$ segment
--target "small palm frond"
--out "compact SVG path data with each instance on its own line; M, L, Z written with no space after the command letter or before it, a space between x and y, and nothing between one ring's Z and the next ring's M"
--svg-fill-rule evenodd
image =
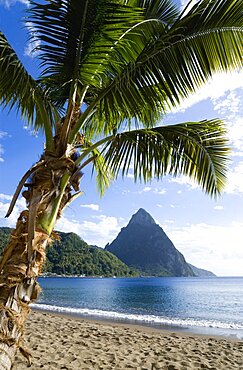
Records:
M55 121L55 120L58 115L54 107L50 103L34 79L29 75L4 35L0 31L0 102L10 110L16 108L31 126L35 129L44 128L46 132L51 136L51 127Z
M103 196L105 192L105 191L110 185L110 184L114 178L114 176L107 162L104 157L98 149L97 148L93 150L93 155L94 153L95 157L93 161L93 173L95 170L96 176L96 183L97 189L101 196Z
M105 143L110 142L114 136L110 136L102 139L94 143L87 138L85 138L83 146L81 148L81 153L75 162L78 167L82 169L87 165L91 163L93 164L92 173L96 172L96 179L97 189L102 197L105 191L109 186L111 182L114 178L114 175L104 157L102 153L97 147L103 147Z
M165 113L167 107L163 104L166 98L165 93L161 91L154 86L152 93L150 87L138 88L136 87L132 88L131 84L128 82L118 88L113 90L106 96L95 103L93 113L92 110L90 116L87 120L84 115L80 118L82 131L85 136L91 137L94 135L98 135L101 133L105 135L109 135L115 131L133 128L140 128L142 123L145 128L154 127Z
M223 27L242 27L242 4L237 0L200 0L192 7L190 11L187 11L187 7L183 11L178 19L178 23L174 25L177 27L182 27L188 29L192 29L196 32L200 31L203 29ZM194 3L194 0L189 1L187 6L191 5L190 2ZM185 11L187 12L185 16Z
M145 9L145 18L148 19L157 19L163 24L166 26L173 24L178 18L179 14L179 10L177 6L170 0L138 0L138 5L141 7Z
M126 176L129 170L133 165L135 180L139 180L148 181L155 177L159 179L165 175L177 176L179 174L188 176L197 182L203 189L207 193L213 197L221 193L226 181L226 173L229 149L228 149L224 126L221 121L215 120L196 122L189 122L175 125L130 131L117 135L110 143L106 144L104 157L109 166L116 176L121 172L122 176Z

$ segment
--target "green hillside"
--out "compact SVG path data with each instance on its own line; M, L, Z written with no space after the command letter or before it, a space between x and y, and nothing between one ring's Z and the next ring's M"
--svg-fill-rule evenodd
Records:
M122 262L114 255L100 248L90 246L75 233L65 233L59 232L60 237L60 241L56 241L47 249L47 260L43 272L59 274L69 274L74 275L74 274L90 276L118 276L125 277L138 275L137 273ZM11 229L6 227L0 227L0 253L8 241Z

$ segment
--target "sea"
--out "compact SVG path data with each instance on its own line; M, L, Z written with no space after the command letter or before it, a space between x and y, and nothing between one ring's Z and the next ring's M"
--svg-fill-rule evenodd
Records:
M94 278L72 277L43 277L39 281L42 291L37 303L32 304L32 308L52 312L57 312L90 319L103 320L156 327L158 329L189 332L197 334L214 335L243 339L243 277L215 277L211 278L179 277L151 277L129 278Z

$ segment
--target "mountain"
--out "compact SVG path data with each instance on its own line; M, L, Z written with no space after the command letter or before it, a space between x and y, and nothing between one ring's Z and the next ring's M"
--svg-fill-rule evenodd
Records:
M216 275L210 271L204 269L198 268L188 263L188 264L191 268L193 271L195 275L195 276L200 277L215 277Z
M126 227L122 228L116 239L105 247L105 250L111 252L127 265L140 270L143 274L161 276L195 276L195 275L191 267L186 262L184 257L175 247L161 227L157 225L151 215L141 208L137 213L133 215L130 221Z
M54 241L52 245L47 250L47 257L45 266L42 272L46 272L58 274L74 274L90 276L118 276L127 277L137 275L137 273L122 262L114 255L97 247L90 246L75 233L68 233L58 232L60 239L59 241ZM12 229L5 227L0 227L0 253L8 241Z
M151 215L141 208L131 219L127 227L122 228L116 239L111 244L106 246L105 250L96 246L90 246L84 240L74 233L67 233L59 232L60 240L56 240L47 250L47 257L45 266L43 270L45 272L60 274L74 274L90 276L138 276L138 269L142 275L170 276L215 276L213 273L196 267L187 263L184 257L176 248L160 226L156 224ZM5 227L0 227L0 253L8 241L12 229Z

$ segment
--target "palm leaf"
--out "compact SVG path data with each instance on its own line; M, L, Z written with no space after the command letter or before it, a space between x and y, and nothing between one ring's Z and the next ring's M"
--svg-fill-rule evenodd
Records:
M42 74L43 75L42 82L52 93L53 98L62 105L70 96L71 86L74 80L78 81L80 86L80 90L87 85L95 85L99 84L99 79L105 68L105 63L106 55L112 48L131 22L136 22L141 19L142 10L138 11L133 5L135 1L131 0L124 2L117 0L51 0L43 4L38 4L31 0L31 7L28 12L29 16L28 20L35 29L34 38L38 38L41 42L37 49L41 52L38 55L41 61L41 66L44 68Z
M117 178L120 171L124 177L128 172L132 165L134 173L135 180L139 180L148 181L155 177L159 179L165 175L177 176L179 174L188 176L197 182L206 192L212 196L220 194L226 182L226 171L229 151L225 134L225 130L221 121L217 120L209 120L211 121L191 122L175 125L130 131L119 134L109 143L105 146L104 153L105 160Z
M135 49L136 58L134 54L130 64L120 51L117 57L121 64L114 63L112 67L112 77L105 80L94 100L90 100L89 111L95 116L88 122L96 128L97 132L111 132L116 126L118 129L123 120L132 118L148 126L154 111L156 116L152 123L156 121L159 116L178 104L191 93L208 80L214 72L229 71L242 67L242 37L243 33L242 24L242 9L239 1L231 0L216 0L210 1L202 0L186 15L177 19L174 24L167 27L162 23L153 28L153 36L148 42L149 32L145 38L142 32L140 43L144 41L144 48ZM80 120L81 126L86 118L85 114Z
M154 36L154 31L157 27L162 28L166 25L170 24L175 20L178 13L176 7L168 0L141 0L133 1L120 1L117 10L117 14L114 13L107 0L105 7L107 13L105 22L102 26L102 33L101 37L95 38L92 43L82 64L81 73L81 79L86 80L90 88L90 93L91 97L86 100L88 104L94 96L105 87L107 83L123 70L125 65L135 62L139 54L144 50L144 46L152 40ZM96 89L91 89L93 85Z
M37 129L44 127L47 138L47 145L51 142L52 136L52 131L51 127L57 117L57 113L55 109L48 100L47 96L44 95L41 89L32 77L28 73L24 67L2 32L0 32L0 100L1 104L11 110L15 108L19 111L28 124Z

